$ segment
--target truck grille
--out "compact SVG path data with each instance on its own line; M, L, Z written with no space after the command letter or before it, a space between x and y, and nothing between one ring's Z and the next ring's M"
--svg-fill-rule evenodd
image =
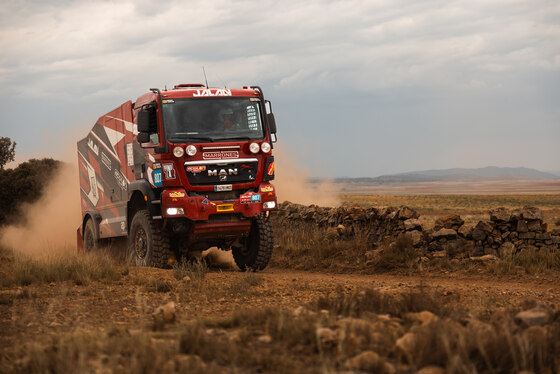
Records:
M225 160L222 163L202 161L200 163L192 162L185 163L185 169L188 180L191 185L210 185L229 184L253 182L256 178L258 165L258 159L253 159Z

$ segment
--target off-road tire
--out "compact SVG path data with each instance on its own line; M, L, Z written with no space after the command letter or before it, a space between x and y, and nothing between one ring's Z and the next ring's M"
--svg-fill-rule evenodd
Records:
M167 268L170 250L169 238L167 234L161 231L156 223L151 217L147 210L138 210L135 214L132 220L129 235L128 246L131 257L136 266L148 266L162 268Z
M99 247L99 241L93 220L89 218L86 223L83 234L83 242L84 252L86 253L97 250Z
M243 247L233 247L232 250L235 262L241 271L254 270L263 270L267 265L272 255L273 249L273 232L271 222L264 220L262 215L261 215L253 219L249 235L243 242Z

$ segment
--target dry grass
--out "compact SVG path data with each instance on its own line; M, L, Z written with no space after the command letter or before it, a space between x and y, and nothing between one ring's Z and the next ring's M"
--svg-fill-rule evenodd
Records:
M11 252L4 250L4 266L11 266L11 271L7 271L0 281L3 287L14 286L24 286L32 284L39 284L69 281L77 285L87 285L93 281L115 281L128 272L128 265L117 262L110 254L105 251L100 251L83 255L71 255L49 256L38 258L33 258L19 254L13 255L5 254Z
M361 370L368 372L391 372L390 367L400 372L412 372L429 365L437 365L452 373L506 373L527 370L545 373L558 368L560 321L556 321L544 328L524 328L513 322L512 313L499 312L489 317L487 321L473 320L465 313L452 309L438 294L428 294L421 289L397 294L390 294L368 289L349 294L339 291L320 298L297 312L282 308L240 309L225 318L198 318L159 332L115 326L104 331L77 331L73 333L45 336L30 344L18 347L0 363L0 371L10 373L54 372L59 373L94 372L231 373L259 372L282 373L315 373L344 371L350 368L349 359L365 351L375 351L379 358L373 369ZM435 316L420 324L413 313L430 310ZM410 337L410 344L403 350L396 342L405 335Z
M341 271L355 269L364 265L366 261L365 254L367 247L367 233L362 231L351 237L342 237L333 232L312 223L302 223L281 227L279 225L275 226L275 248L271 263L272 266L300 269L328 269L334 271Z
M523 249L518 253L503 258L499 261L489 264L488 269L491 274L501 275L506 274L515 274L522 273L535 275L536 274L540 274L557 273L560 269L560 251L558 250L544 247L540 248Z
M377 256L373 259L372 264L375 271L389 271L399 269L404 269L413 270L418 268L418 259L419 255L417 249L414 248L412 244L412 240L408 235L401 234L393 241L386 240L382 242L377 251Z

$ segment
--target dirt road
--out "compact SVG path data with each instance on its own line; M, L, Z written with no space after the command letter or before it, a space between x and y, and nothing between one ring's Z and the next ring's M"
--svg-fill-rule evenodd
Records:
M489 276L439 273L435 274L384 274L366 275L321 273L270 268L260 273L244 273L231 269L211 269L203 279L177 280L173 271L147 268L134 268L119 280L111 283L95 282L87 286L79 286L69 283L36 285L2 290L0 296L0 326L2 347L33 340L35 336L73 331L77 329L96 330L105 330L117 325L129 327L145 327L151 323L151 312L160 305L173 300L176 304L179 322L201 317L223 317L240 308L257 308L274 307L293 308L313 301L329 293L340 292L350 293L369 288L391 293L406 292L422 288L423 292L440 297L471 315L482 317L501 308L508 309L518 309L522 303L532 300L557 307L560 299L560 276L526 276L514 278L498 278Z

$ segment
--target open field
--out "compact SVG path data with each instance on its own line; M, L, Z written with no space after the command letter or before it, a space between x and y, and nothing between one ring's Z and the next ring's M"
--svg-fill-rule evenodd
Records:
M356 205L366 207L400 206L405 205L417 211L420 215L423 223L433 223L436 217L451 213L455 213L461 215L467 225L471 225L483 219L488 219L488 211L500 207L511 209L517 209L526 206L533 206L539 208L543 213L543 220L548 223L550 227L554 227L560 223L560 192L555 194L431 194L381 195L364 195L360 194L350 195L341 195L342 205L351 206Z
M333 184L332 189L338 191L342 194L347 195L398 195L429 194L460 194L491 195L495 194L499 195L542 194L560 194L560 180L519 180L515 181L505 180L496 180L494 181L473 181L459 182L455 181L437 182L399 183L387 183L374 185L368 184L353 183L341 185Z

